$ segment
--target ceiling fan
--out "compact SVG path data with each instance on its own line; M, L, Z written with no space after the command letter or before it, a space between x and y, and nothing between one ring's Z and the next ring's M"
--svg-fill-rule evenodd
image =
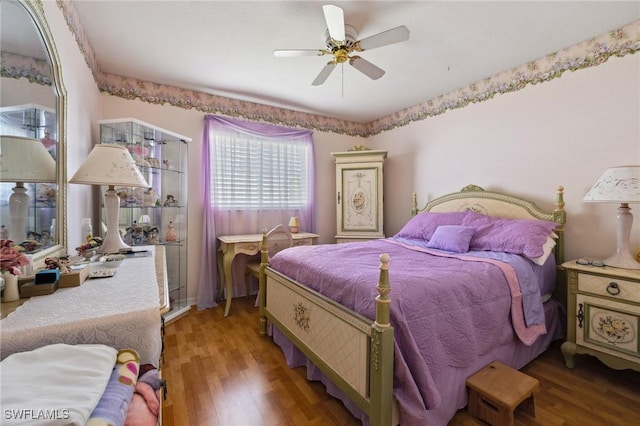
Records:
M352 53L369 50L408 40L410 31L403 25L356 41L357 33L355 28L344 23L344 14L342 8L332 5L324 5L323 10L327 25L326 38L326 47L322 49L280 50L275 50L273 54L277 57L320 56L327 55L334 57L325 66L311 84L315 86L323 84L336 66L347 62L352 66L373 80L377 80L384 75L385 71L361 57Z

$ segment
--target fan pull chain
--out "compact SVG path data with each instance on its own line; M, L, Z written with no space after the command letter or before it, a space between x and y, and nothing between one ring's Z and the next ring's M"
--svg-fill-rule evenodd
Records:
M341 66L341 98L344 98L344 63L342 63Z

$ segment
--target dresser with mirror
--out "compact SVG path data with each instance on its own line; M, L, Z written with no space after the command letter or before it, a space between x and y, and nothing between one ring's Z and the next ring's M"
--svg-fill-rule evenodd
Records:
M31 256L35 267L42 267L45 257L67 253L66 212L66 142L65 138L66 116L65 90L62 83L60 61L49 29L44 18L41 4L35 0L3 0L0 4L0 48L1 56L0 127L0 237L22 245Z
M43 268L47 257L61 256L74 250L67 242L67 117L66 90L62 81L62 65L44 12L51 5L41 0L0 0L0 67L1 75L0 88L0 229L4 240L12 239L17 243L34 240L38 243L27 247L35 269ZM92 280L71 288L58 288L54 293L2 304L0 358L4 363L15 355L58 346L101 345L120 350L135 350L140 358L140 362L159 367L162 347L162 314L168 310L168 292L164 248L152 246L148 250L151 256L125 259L117 277ZM62 356L30 363L30 371L64 371L64 367L47 363L66 359ZM66 376L65 383L73 389L86 381L95 386L95 380L70 379ZM25 382L27 387L47 395L40 382ZM40 397L24 398L29 408L40 407ZM3 389L22 384L23 380L3 380ZM21 194L20 203L10 201L15 192ZM139 292L128 293L132 282L138 286ZM74 116L73 128L79 124Z

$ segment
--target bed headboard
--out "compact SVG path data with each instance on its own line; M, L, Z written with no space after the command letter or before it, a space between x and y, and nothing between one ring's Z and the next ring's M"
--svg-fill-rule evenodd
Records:
M447 212L472 210L479 213L491 216L515 219L531 219L546 220L556 222L558 226L555 231L558 236L555 251L556 264L561 265L564 261L564 224L566 220L565 205L563 198L564 188L559 185L555 197L555 208L553 212L546 212L542 210L534 203L516 196L497 192L487 191L477 185L468 185L459 191L436 198L426 204L422 210L417 208L417 197L414 192L413 199L412 216L422 211L439 212Z

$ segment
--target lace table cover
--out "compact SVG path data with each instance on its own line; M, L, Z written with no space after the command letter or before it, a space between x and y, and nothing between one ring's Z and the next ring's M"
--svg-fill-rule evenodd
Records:
M161 337L161 317L159 309L159 294L154 259L155 251L153 246L145 247L154 255L147 257L132 257L124 260L112 278L89 279L79 287L63 288L50 295L33 297L0 322L0 360L13 353L30 350L54 343L65 343L69 344L92 343L109 345L117 349L131 348L138 352L141 364L149 363L158 366L162 346Z

